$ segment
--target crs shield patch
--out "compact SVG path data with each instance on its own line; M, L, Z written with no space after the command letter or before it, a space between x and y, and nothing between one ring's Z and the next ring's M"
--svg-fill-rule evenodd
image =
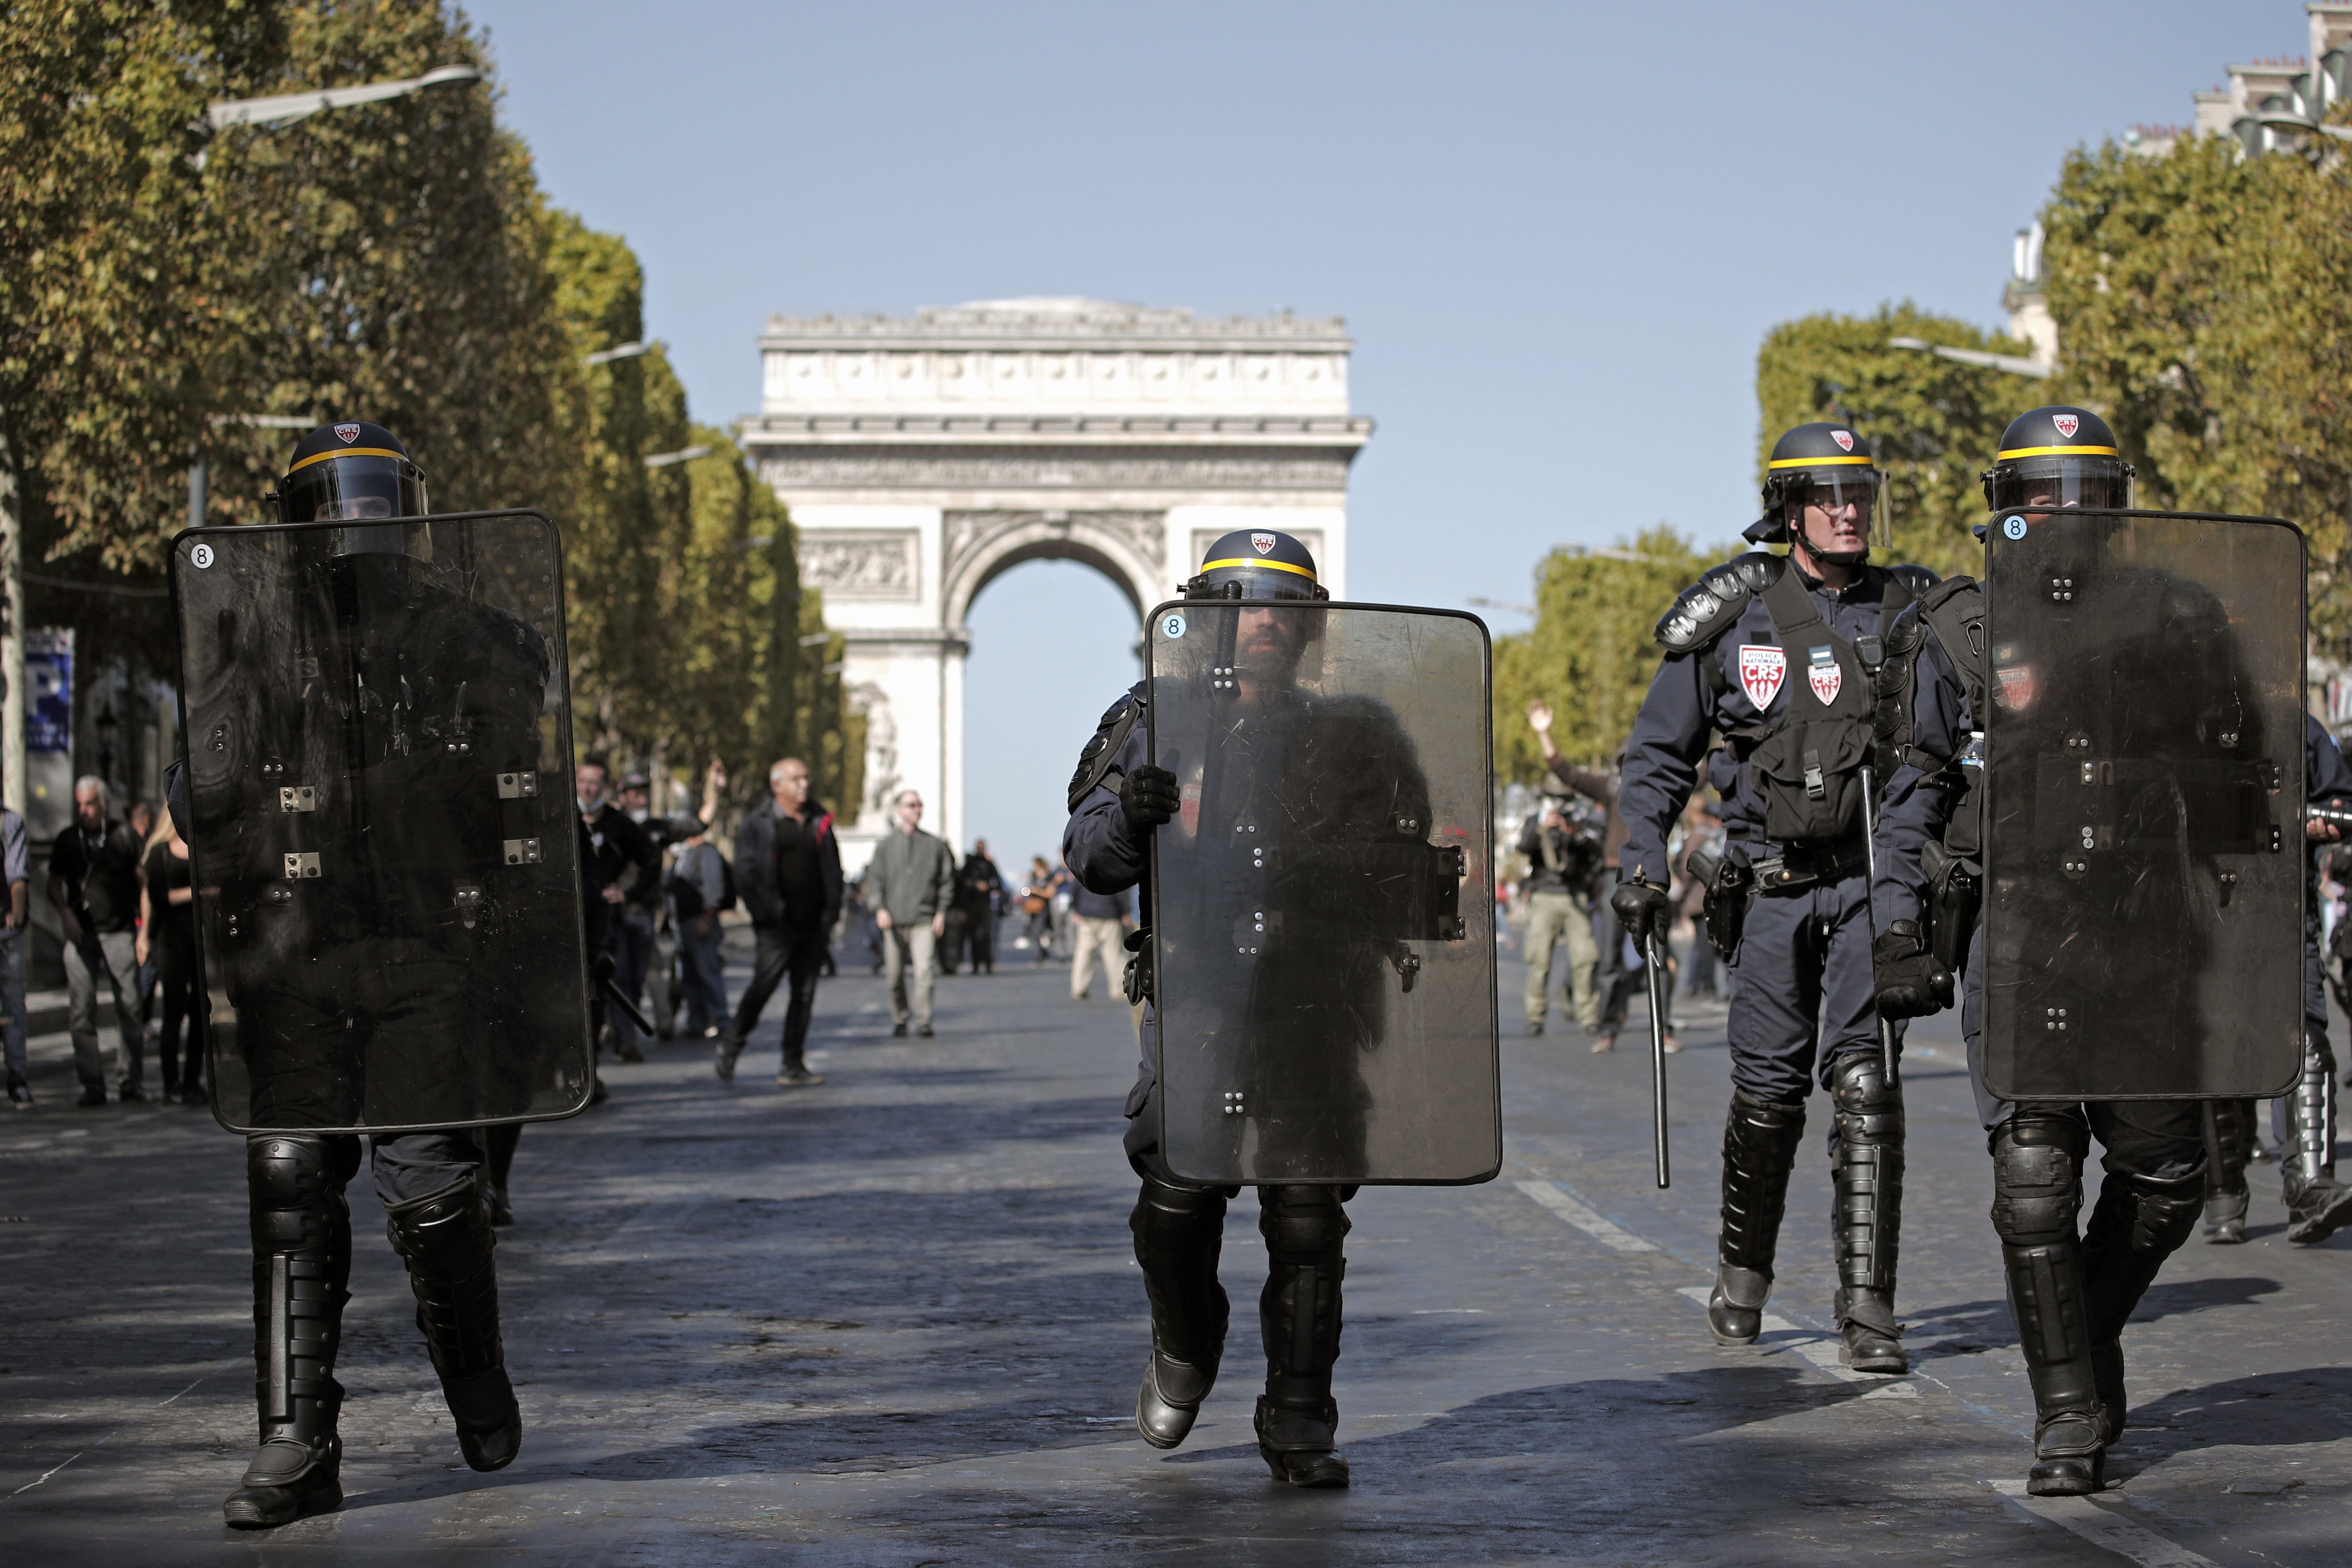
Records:
M1811 648L1808 670L1809 683L1814 695L1825 707L1833 704L1842 688L1842 668L1836 660L1833 649L1826 646Z
M361 426L356 423L334 425L333 430L338 438L347 445L355 441L360 433Z
M1276 545L1276 536L1270 532L1254 532L1251 536L1252 546L1261 555L1267 555Z
M1842 450L1849 453L1853 450L1853 437L1850 431L1843 429L1834 429L1830 433L1832 438Z
M1775 645L1742 645L1738 649L1738 673L1742 689L1759 713L1768 709L1779 693L1785 679L1787 666L1785 651Z
M2074 438L2080 427L2080 417L2070 413L2053 416L2053 423L2060 437L2068 439Z

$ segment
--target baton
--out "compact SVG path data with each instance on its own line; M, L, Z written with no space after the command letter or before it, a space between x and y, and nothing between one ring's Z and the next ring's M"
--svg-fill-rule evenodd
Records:
M1654 1140L1656 1185L1662 1190L1671 1186L1669 1157L1664 1031L1664 987L1667 982L1664 956L1664 942L1654 931L1648 939L1644 955L1651 1020L1654 1117Z
M1860 770L1865 831L1865 865L1867 879L1864 909L1866 932L1874 956L1876 931L1873 900L1877 870L1874 838L1877 817L1874 769L1866 763ZM1877 1010L1874 981L1873 1008L1876 1014L1884 1074L1891 1085L1897 1078L1897 1051L1892 1022Z
M608 1004L617 1007L649 1039L656 1032L652 1024L618 985L610 973L600 978L600 987Z

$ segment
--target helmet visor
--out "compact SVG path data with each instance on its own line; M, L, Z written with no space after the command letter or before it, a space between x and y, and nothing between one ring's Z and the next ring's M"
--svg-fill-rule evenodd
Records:
M1993 511L2067 510L2076 508L2123 508L2132 504L2129 470L2117 459L2103 457L2039 458L1995 466L1989 494Z
M1193 582L1198 588L1187 596L1254 600L1317 600L1324 596L1313 576L1278 563L1246 561L1235 563L1210 562Z
M394 456L351 455L336 455L306 465L290 473L281 486L287 521L383 521L425 514L429 510L423 474L414 463Z
M1786 492L1792 535L1817 540L1838 522L1850 520L1869 545L1886 545L1889 531L1883 477L1874 468L1822 468L1801 473Z

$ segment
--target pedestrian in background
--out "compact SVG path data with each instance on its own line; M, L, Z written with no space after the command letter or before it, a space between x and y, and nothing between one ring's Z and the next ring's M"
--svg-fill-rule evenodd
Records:
M609 766L601 755L591 753L575 769L575 798L593 856L597 860L602 900L607 907L604 940L594 949L610 956L615 978L633 1003L641 1001L641 991L629 991L621 966L625 957L635 958L638 930L631 925L626 912L630 892L643 878L659 879L659 854L643 829L608 799ZM609 1037L617 1058L625 1063L644 1060L635 1025L605 1005L601 996L592 991L591 1014L595 1048L600 1050ZM643 964L635 972L641 989ZM649 952L650 928L644 931Z
M907 1036L910 1018L919 1037L933 1037L932 1007L937 945L955 889L957 868L951 847L919 828L924 805L917 791L906 790L893 803L896 827L877 845L865 880L866 895L883 936L896 1037ZM911 997L906 972L911 964L914 972Z
M1577 1022L1589 1033L1597 1032L1601 1011L1593 979L1600 957L1593 932L1591 894L1601 866L1601 840L1570 814L1562 796L1547 788L1540 809L1526 820L1517 847L1528 862L1524 955L1528 969L1524 997L1527 1036L1544 1034L1555 947L1566 947L1567 985Z
M1070 998L1083 1001L1089 997L1093 967L1097 957L1106 978L1108 996L1114 1001L1122 999L1125 931L1130 923L1131 894L1126 890L1113 895L1097 893L1078 883L1072 904L1075 941L1070 982Z
M69 1022L82 1095L79 1104L88 1109L106 1104L106 1060L98 1041L99 987L105 986L114 1002L121 1054L120 1100L128 1102L143 1100L143 1030L137 1010L134 924L138 909L141 841L127 825L110 818L107 785L97 776L83 776L74 785L74 820L53 844L47 894L59 914L64 935Z
M709 840L705 825L692 813L680 813L669 820L669 830L678 847L667 883L680 975L678 987L688 1037L716 1041L730 1019L724 984L719 914L735 906L736 895L730 868L722 854Z
M28 1111L34 1104L29 1080L26 958L29 879L28 834L21 815L0 807L0 877L7 889L5 909L0 909L0 1059L4 1059L9 1109Z
M973 972L992 973L995 925L1004 887L1003 879L990 855L985 839L977 839L958 875L957 904L965 915L966 933Z
M778 985L789 978L790 988L776 1083L786 1088L814 1087L824 1080L805 1066L804 1055L820 969L843 897L843 875L832 815L809 796L810 770L799 758L776 761L769 772L771 795L747 815L737 834L734 867L738 892L753 922L755 941L754 972L732 1021L718 1040L714 1066L720 1081L732 1082L737 1059Z
M1563 784L1601 806L1606 814L1601 839L1602 871L1597 885L1603 889L1614 888L1627 827L1618 809L1619 773L1576 767L1560 753L1552 736L1553 712L1540 700L1529 703L1526 715L1541 746L1549 771ZM1594 985L1601 1001L1601 1016L1594 1028L1593 1052L1613 1050L1616 1034L1623 1026L1631 991L1639 981L1638 972L1626 963L1618 923L1603 900L1596 900L1592 912L1593 935L1600 954Z
M1052 902L1054 889L1051 868L1044 856L1035 856L1033 860L1028 879L1021 889L1020 906L1025 917L1025 930L1019 945L1034 947L1036 963L1044 964L1051 954Z
M148 837L141 871L140 923L133 952L142 967L153 966L160 987L157 1051L163 1098L192 1106L205 1104L203 1079L205 1006L197 977L196 938L189 849L167 812Z

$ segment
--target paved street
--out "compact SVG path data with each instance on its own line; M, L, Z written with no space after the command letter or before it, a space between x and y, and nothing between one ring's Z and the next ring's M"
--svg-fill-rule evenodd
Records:
M777 1091L772 1023L731 1092L684 1046L610 1072L610 1106L524 1135L500 1259L509 1354L530 1429L520 1461L496 1476L464 1470L364 1174L352 1190L358 1247L345 1332L345 1509L259 1537L225 1531L217 1510L253 1442L247 1251L240 1144L199 1112L148 1107L79 1112L51 1066L39 1113L0 1122L0 1554L13 1564L861 1563L1726 1563L2340 1564L2352 1555L2352 1375L2342 1323L2352 1235L2307 1253L2284 1244L2274 1166L2257 1167L2251 1244L2184 1248L2128 1332L2134 1415L2103 1499L2021 1504L2031 1410L1985 1215L1990 1181L1948 1016L1921 1029L1907 1076L1913 1144L1901 1303L1918 1371L1902 1381L1841 1375L1828 1334L1827 1167L1811 1155L1792 1190L1771 1331L1758 1349L1717 1348L1702 1327L1726 1070L1719 1011L1693 1013L1673 1065L1675 1186L1650 1183L1644 1037L1596 1058L1573 1029L1527 1041L1505 1004L1508 1162L1502 1180L1472 1189L1369 1189L1352 1205L1348 1323L1337 1385L1353 1490L1299 1494L1270 1482L1249 1431L1262 1251L1247 1196L1229 1222L1224 1273L1237 1310L1224 1378L1186 1447L1160 1455L1137 1439L1129 1418L1148 1329L1124 1218L1135 1193L1117 1143L1133 1055L1124 1005L1069 1003L1063 975L1012 955L997 976L942 980L937 1041L891 1041L879 981L846 974L821 993L816 1091Z

